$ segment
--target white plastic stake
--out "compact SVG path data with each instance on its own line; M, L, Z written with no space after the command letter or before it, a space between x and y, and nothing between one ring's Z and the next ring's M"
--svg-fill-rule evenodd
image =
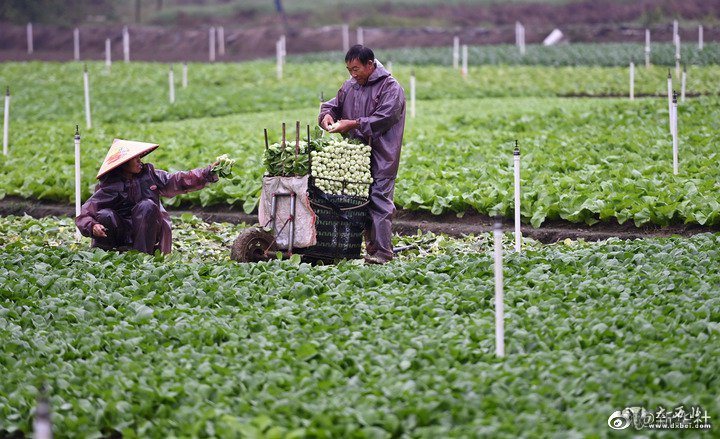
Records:
M183 88L187 88L188 82L188 67L187 62L184 62L183 64L182 77L182 86Z
M79 132L79 128L76 124L76 132L74 137L75 153L75 209L76 217L80 215L81 211L81 181L80 158L80 142L81 138ZM76 229L76 239L80 241L81 235L79 229Z
M683 67L683 68L681 84L681 102L683 103L685 102L686 90L686 81L687 73L686 66Z
M87 64L84 67L83 79L84 85L85 108L86 122L87 128L90 129L92 125L91 122L90 97L89 75L87 69Z
M110 69L112 64L111 55L111 41L108 37L105 42L105 63L107 68Z
M650 32L648 28L645 31L645 67L648 68L650 67L651 41Z
M467 78L468 72L468 50L467 45L462 45L462 74L463 78Z
M168 74L169 88L169 100L172 105L175 101L175 97L174 78L174 73L172 64L171 63Z
M677 34L675 43L676 45L676 51L675 55L676 63L676 77L680 77L680 72L681 50L681 45L680 36L678 35Z
M40 393L38 398L37 405L33 421L33 438L38 439L52 439L53 435L51 417L51 409L49 400L46 391L44 383L40 388Z
M34 52L33 41L33 28L32 23L28 23L26 28L27 36L27 48L28 54L32 54Z
M495 291L495 325L496 347L496 356L503 357L505 353L504 344L504 309L503 276L503 253L502 242L503 236L502 229L502 225L499 220L494 223L494 257Z
M276 64L277 80L281 80L283 76L283 68L282 49L281 47L282 43L279 39L276 43Z
M209 30L209 61L211 62L215 62L216 56L215 52L216 42L216 31L215 27L211 26Z
M410 82L410 103L411 117L415 119L416 113L415 101L416 95L416 79L414 73L414 72L411 73Z
M699 25L698 30L698 50L703 50L704 46L704 30L702 25Z
M678 175L678 128L677 105L677 96L675 92L673 92L673 116L672 120L673 124L673 128L672 132L673 138L673 171L674 175Z
M675 20L673 22L673 42L677 41L676 40L676 38L679 34L678 27L678 22L679 21Z
M635 72L635 67L634 62L630 62L630 69L629 73L630 77L630 100L634 100L634 92Z
M6 91L4 105L4 114L3 137L3 153L6 157L8 154L9 129L9 122L10 100L10 94L9 87L10 86L6 87Z
M668 97L669 119L669 126L671 134L673 129L672 120L672 89L673 91L672 84L672 78L669 68L668 71Z
M284 66L285 65L287 53L286 46L286 37L283 33L280 37L280 53L282 58L282 62Z
M513 152L514 164L514 188L515 218L515 251L520 253L522 244L521 221L521 206L520 167L520 152L517 139L515 143L515 148Z
M126 63L130 62L130 41L129 32L127 26L125 26L124 25L122 35L123 33L123 50L124 62Z
M358 27L356 33L357 31L357 44L362 45L364 45L364 31L362 27Z
M349 50L349 27L347 24L343 24L342 27L342 37L343 51L346 52Z
M218 51L218 55L222 57L223 56L225 55L225 44L224 27L220 25L217 29Z
M516 22L515 30L516 34L516 44L522 56L525 54L525 31L524 27L520 22Z
M457 70L459 67L460 49L459 38L460 37L456 36L453 39L453 46L452 55L453 65L453 69Z
M80 41L79 29L75 28L73 32L74 50L74 60L79 62L80 58Z

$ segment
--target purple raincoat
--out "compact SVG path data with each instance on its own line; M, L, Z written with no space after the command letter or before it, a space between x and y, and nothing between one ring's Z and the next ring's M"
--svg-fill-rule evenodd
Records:
M322 104L318 120L320 124L326 115L330 114L335 121L342 119L359 119L360 127L347 132L349 137L358 139L371 146L371 174L374 180L370 187L370 202L368 208L371 219L370 229L366 231L366 240L368 255L374 256L383 261L389 261L394 257L392 243L392 217L395 211L393 199L395 182L398 170L405 123L405 100L404 91L400 85L376 59L375 68L365 85L358 84L356 80L351 78L344 83L335 98Z
M170 197L202 189L209 183L218 181L218 177L211 171L211 166L192 170L171 173L161 170L156 170L152 164L143 164L143 171L129 179L124 179L119 172L112 172L106 176L97 184L95 192L82 206L80 215L75 219L77 227L84 236L93 237L92 246L108 249L122 247L127 247L152 254L156 248L165 254L170 253L172 246L172 233L170 217L160 201L160 196ZM97 238L92 236L92 229L95 224L102 224L107 230L108 238Z
M347 119L351 120L360 119L360 128L349 131L348 135L371 145L371 174L375 179L395 178L397 174L405 123L405 99L404 90L379 61L375 61L375 71L370 75L366 84L361 86L352 77L342 85L335 98L322 104L318 121L322 121L326 114L330 114L334 120Z

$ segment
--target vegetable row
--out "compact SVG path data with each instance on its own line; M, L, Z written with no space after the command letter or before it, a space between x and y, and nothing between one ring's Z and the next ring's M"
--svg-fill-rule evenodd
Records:
M637 401L649 408L698 405L710 414L719 413L717 370L720 366L720 301L718 297L720 237L708 233L693 237L595 243L570 242L547 246L530 244L522 254L508 252L505 262L505 359L494 357L494 284L491 236L483 235L459 241L430 235L402 238L419 246L425 257L409 255L380 268L351 263L314 267L291 260L242 265L210 254L155 256L87 250L87 243L72 246L72 220L1 218L0 225L0 374L4 378L0 399L0 431L29 433L39 384L47 383L56 431L71 436L167 437L171 436L222 437L470 437L479 434L498 437L577 435L604 436L609 415ZM183 242L190 231L207 229L190 218L176 221L180 247L217 248L213 238ZM221 225L214 233L225 236L227 228Z

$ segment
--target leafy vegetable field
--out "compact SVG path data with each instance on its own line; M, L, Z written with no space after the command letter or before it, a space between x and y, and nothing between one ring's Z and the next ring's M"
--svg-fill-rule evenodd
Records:
M622 43L607 44L574 43L570 45L557 45L553 46L531 45L526 46L526 52L523 56L515 45L484 45L468 47L468 65L520 65L543 66L628 66L631 61L638 66L645 64L644 44ZM378 50L378 57L382 60L415 65L452 65L452 47L436 47L434 48L411 48ZM720 59L720 44L712 43L699 50L696 44L682 45L682 61L689 65L716 65ZM651 45L651 64L663 66L675 66L675 46L671 44L655 43ZM294 61L305 62L330 61L342 59L343 53L336 51L297 55L289 58Z
M549 246L530 243L522 254L506 253L506 359L494 356L493 282L491 240L485 235L458 240L428 234L402 238L422 248L383 267L366 267L353 262L314 267L292 260L240 265L228 260L227 245L240 228L222 224L204 224L191 217L175 218L177 251L169 257L87 251L86 243L74 244L70 219L0 218L0 431L29 433L38 385L48 383L57 437L96 437L117 432L126 437L430 437L611 436L607 421L612 412L633 404L649 407L702 406L716 423L720 407L716 389L720 386L720 299L716 293L720 278L720 234L703 234L687 239L669 238L641 241L567 242Z
M408 118L396 196L399 207L436 213L476 211L491 215L512 213L512 140L520 140L523 184L522 220L537 227L550 218L576 222L633 221L636 225L681 223L720 224L717 146L720 137L720 66L689 67L687 91L705 96L688 98L679 108L680 175L672 175L672 141L668 130L665 68L638 69L636 92L659 96L635 100L558 97L565 95L621 95L627 91L627 68L490 66L472 68L466 81L450 68L430 65L415 68L418 87L417 119ZM190 66L190 84L187 89L178 88L176 105L167 103L166 66L155 64L116 65L109 75L101 64L92 64L94 128L82 130L82 178L83 200L91 194L97 169L114 137L156 142L162 146L146 159L162 169L174 170L207 165L224 152L237 160L233 178L168 203L229 204L250 212L257 207L263 170L263 128L269 128L271 142L279 140L281 122L301 121L303 127L317 124L317 94L324 86L326 99L345 77L341 63L287 64L288 80L276 81L270 62ZM49 200L72 201L74 188L73 145L74 123L83 123L81 67L77 64L0 64L0 79L12 84L10 155L0 157L0 196L11 195ZM395 73L407 89L411 66L396 64Z

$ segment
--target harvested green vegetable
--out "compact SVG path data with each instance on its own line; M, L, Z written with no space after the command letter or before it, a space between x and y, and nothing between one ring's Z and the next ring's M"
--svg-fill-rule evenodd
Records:
M295 144L289 142L272 144L266 149L264 157L264 162L268 176L303 176L308 174L309 168L307 142L300 141L296 150Z
M230 177L232 173L232 168L236 160L229 158L227 154L220 155L216 159L217 164L212 167L212 172L216 173L219 177L224 178Z
M315 185L326 193L368 197L369 186L372 182L370 170L370 158L371 148L361 143L335 137L324 137L314 142L314 147L311 153L312 161L312 174L315 178Z

